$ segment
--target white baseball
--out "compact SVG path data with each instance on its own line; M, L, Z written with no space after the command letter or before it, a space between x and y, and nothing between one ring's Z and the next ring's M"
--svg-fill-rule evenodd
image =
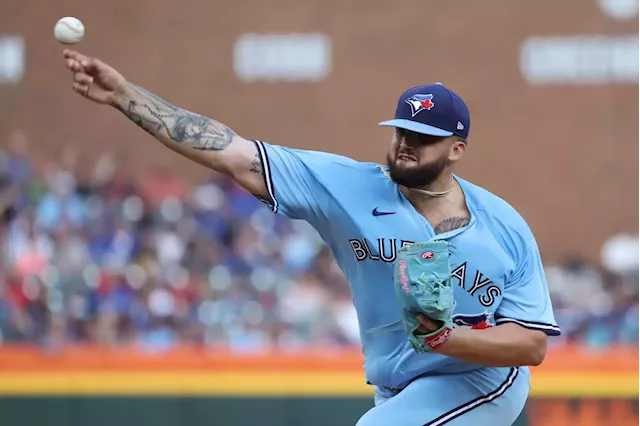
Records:
M62 17L56 24L54 28L54 35L57 41L63 44L73 44L81 41L85 33L85 28L83 24L79 19L72 17Z

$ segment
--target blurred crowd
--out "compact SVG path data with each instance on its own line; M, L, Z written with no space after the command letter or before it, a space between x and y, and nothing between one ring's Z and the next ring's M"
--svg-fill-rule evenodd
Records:
M346 281L317 233L303 221L293 221L271 213L262 203L224 177L216 174L194 186L188 186L169 170L159 168L143 172L136 181L120 171L115 156L105 152L87 172L78 172L79 154L73 147L61 152L59 158L46 164L33 164L26 135L16 131L0 156L0 190L15 193L16 216L1 230L0 285L0 343L33 341L50 348L76 343L98 343L108 345L134 345L146 350L160 350L180 344L211 346L223 344L235 351L257 351L270 348L293 349L309 346L356 346L360 343L357 321ZM638 236L614 236L603 248L602 265L589 265L576 256L559 265L546 265L557 319L565 335L554 344L576 341L598 349L618 342L638 344Z

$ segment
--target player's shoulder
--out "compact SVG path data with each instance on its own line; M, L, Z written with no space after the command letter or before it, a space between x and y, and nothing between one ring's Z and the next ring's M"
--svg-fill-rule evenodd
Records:
M362 163L352 158L342 155L334 153L323 151L288 147L275 144L271 144L260 140L258 143L268 149L268 153L278 153L291 155L304 163L315 164L331 164L345 167L346 168L358 168Z
M507 234L517 234L521 239L526 240L533 238L533 233L528 223L516 208L503 198L484 188L456 176L456 178L465 192L468 202L478 216L493 225L495 229Z
M310 165L315 165L330 166L334 168L333 170L349 173L351 171L357 173L361 176L368 172L373 175L381 175L382 166L376 163L360 161L344 155L329 152L314 150L310 150L277 146L278 149L289 152L297 157L304 163Z

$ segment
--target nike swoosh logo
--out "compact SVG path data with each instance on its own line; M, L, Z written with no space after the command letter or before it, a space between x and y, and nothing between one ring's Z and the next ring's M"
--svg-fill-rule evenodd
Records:
M378 210L377 206L372 212L373 216L374 216L392 215L396 213L394 212L382 212L378 211Z

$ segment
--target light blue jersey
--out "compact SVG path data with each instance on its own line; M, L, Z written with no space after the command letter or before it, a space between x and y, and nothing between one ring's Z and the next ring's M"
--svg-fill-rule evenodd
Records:
M455 247L451 259L455 301L454 322L457 327L485 328L511 322L555 336L560 333L554 317L538 247L530 229L521 216L505 201L487 191L455 176L463 191L471 217L469 226L436 236L431 225L413 206L386 173L386 168L377 164L360 162L340 156L321 152L298 150L256 142L262 160L269 197L266 201L274 212L296 219L306 220L316 229L332 251L338 264L348 279L358 317L365 361L366 378L369 383L384 388L403 388L418 376L477 370L482 367L438 354L417 354L411 346L402 324L393 286L393 265L398 249L408 243L438 239L449 240ZM504 370L504 378L510 373Z

